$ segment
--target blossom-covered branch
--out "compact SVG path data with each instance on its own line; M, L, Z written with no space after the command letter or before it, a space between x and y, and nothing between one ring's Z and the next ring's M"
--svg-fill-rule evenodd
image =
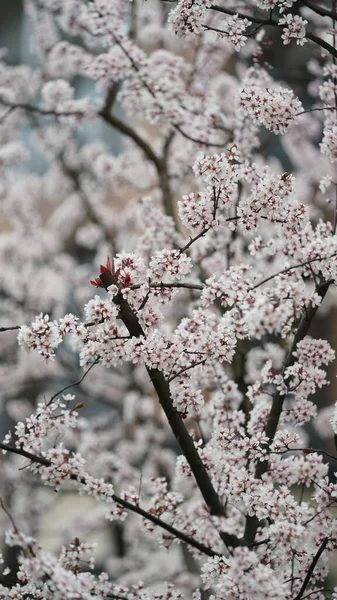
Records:
M224 512L224 509L213 487L208 475L192 439L186 429L177 411L173 406L169 384L159 369L147 367L148 374L157 393L159 401L164 411L171 428L190 466L202 495L212 515L222 516ZM144 336L144 332L140 325L137 317L119 291L113 299L113 302L118 306L120 313L120 317L131 335L136 337ZM116 281L110 269L106 269L100 274L100 278L106 291L111 286L116 285ZM236 541L234 536L223 533L222 537L225 543L230 546L235 545Z
M164 529L174 537L192 546L204 554L211 556L221 556L218 553L213 551L197 541L183 533L161 519L141 508L138 504L136 505L114 494L110 495L116 504L137 514L150 521L154 524ZM8 444L0 443L0 448L4 451L14 453L30 460L31 462L40 464L47 467L52 467L52 462L42 456L38 456L26 451L22 448L15 447ZM77 481L76 475L70 477L71 480ZM86 485L85 479L83 479L81 484Z

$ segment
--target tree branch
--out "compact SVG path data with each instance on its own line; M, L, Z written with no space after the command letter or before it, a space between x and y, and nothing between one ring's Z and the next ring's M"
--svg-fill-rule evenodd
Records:
M253 23L267 25L272 25L277 23L275 22L268 18L268 19L256 17L241 13L234 10L228 8L224 8L216 5L213 5L209 7L212 10L223 13L227 15L232 16L239 15L237 16L241 19L246 19Z
M172 431L190 467L200 491L209 509L211 514L219 516L224 515L224 509L210 479L193 441L173 404L170 391L169 383L159 369L146 367L153 385L157 393L159 401L164 411ZM121 319L131 335L135 337L141 337L145 336L144 332L138 320L138 318L120 292L113 298L113 302L119 307ZM99 276L105 289L117 283L111 271L107 270ZM221 536L224 542L229 546L233 546L237 545L237 538L224 532Z
M163 201L165 208L167 214L175 219L173 208L173 198L170 188L169 179L167 171L166 159L159 157L154 151L149 143L137 133L134 129L114 115L110 111L116 95L116 87L108 93L105 105L102 110L97 113L105 122L125 135L134 141L137 146L142 150L150 161L154 164L157 171L163 195ZM4 118L13 110L20 109L30 112L39 114L43 116L51 116L58 117L67 116L84 117L83 111L58 111L51 109L44 109L30 104L18 103L12 104L0 98L1 103L9 107L9 110L5 113Z
M323 541L312 561L300 590L293 600L300 600L303 596L303 594L313 574L313 572L320 558L326 547L329 540L328 536Z
M156 282L154 283L149 283L149 288L159 289L164 288L170 288L191 289L201 291L205 288L203 284L196 284L185 282ZM127 289L134 290L142 288L142 284L134 284Z
M207 359L208 358L204 358L183 368L177 373L171 376L168 381L170 383L175 379L180 376L187 371L190 370L199 365L202 365L206 363Z
M141 516L156 525L167 531L175 537L205 554L212 557L217 556L221 556L221 554L212 550L200 542L178 530L161 519L142 509L139 505L133 504L113 494L112 499L118 504L124 508L129 510ZM44 457L35 455L21 448L5 444L0 442L0 449L19 455L43 466L50 467L52 463ZM75 475L70 478L74 481L78 481ZM85 484L85 480L81 480L81 484Z
M325 257L318 257L311 259L309 259L300 263L293 265L290 266L262 280L257 284L253 285L251 289L256 289L265 283L282 274L284 274L294 269L295 269L309 265L314 262L318 262L323 260L327 260L337 256L337 252L329 256Z
M307 0L303 3L314 12L320 15L320 16L324 16L329 17L336 20L337 18L337 13L332 10L329 10L323 7L317 5Z
M319 307L310 303L308 307L305 307L292 344L283 366L282 375L288 367L292 366L295 362L295 358L294 353L299 342L302 341L307 334ZM269 449L274 439L277 429L282 411L285 397L277 391L272 400L272 404L264 432L268 438L267 449ZM255 516L247 517L244 539L248 545L254 543L259 521ZM268 469L268 461L257 462L255 473L255 479L260 479ZM329 281L321 284L316 287L316 291L321 298L322 302L329 288L331 282Z
M175 223L174 206L173 197L171 192L169 178L167 170L167 157L159 157L154 151L149 143L143 138L131 127L110 112L112 104L110 95L108 94L104 108L99 113L102 118L111 126L134 141L137 146L144 152L147 157L155 166L158 176L162 192L163 202L166 214L174 219Z
M96 359L87 369L83 374L81 378L77 381L64 387L52 396L48 402L47 402L46 406L49 406L53 401L56 398L65 391L81 384L84 379L94 366L99 363L99 358L96 358Z
M4 332L14 330L19 330L21 326L20 325L16 325L14 326L0 327L0 332Z
M141 137L134 129L127 124L122 121L117 117L108 111L107 107L105 107L98 113L108 124L122 133L134 141L139 148L143 150L148 159L153 162L158 172L162 167L162 163L161 159L157 156L148 142Z
M268 19L256 17L245 14L229 9L214 5L209 8L211 9L232 16L237 15L241 19L247 19L250 23L254 23L268 26L268 25L283 29L287 26L285 25L281 25L276 21L272 19ZM306 38L312 41L319 46L329 52L332 56L337 57L337 50L331 45L324 40L320 38L314 34L306 31Z

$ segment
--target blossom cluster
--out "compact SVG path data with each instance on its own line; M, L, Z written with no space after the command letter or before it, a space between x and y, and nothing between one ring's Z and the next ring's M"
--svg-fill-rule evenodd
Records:
M209 0L179 0L178 5L171 12L169 16L169 23L176 35L180 36L189 35L201 32L201 19L205 14L206 10L211 4Z
M45 358L51 358L55 356L54 351L62 341L62 337L57 322L51 322L49 319L49 315L44 315L41 313L31 325L30 327L24 325L22 326L18 335L18 343L22 346L26 346L30 349L36 350Z
M14 435L9 431L4 440L4 448L14 440L15 447L20 449L27 453L27 457L36 455L39 459L30 463L31 472L39 473L43 482L57 490L66 482L72 481L78 483L80 492L85 493L105 502L112 502L113 490L112 485L89 475L84 469L85 459L78 453L70 453L63 443L56 443L57 438L64 435L69 429L78 427L78 414L77 410L66 408L74 401L75 396L68 394L63 397L63 402L57 399L45 404L39 404L36 411L23 422L17 423Z
M224 21L220 23L221 31L220 36L223 36L229 40L233 44L236 51L240 51L241 48L246 44L247 38L244 34L247 28L250 23L247 19L240 19L237 14L232 17L229 17Z
M293 91L276 85L270 87L264 83L264 76L261 80L261 85L255 83L254 72L247 73L245 84L240 93L238 100L239 106L245 117L249 117L277 134L284 134L296 117L302 111L302 106L300 100L294 96Z
M278 21L279 25L284 25L284 31L282 35L283 40L285 45L289 44L292 39L296 39L296 44L303 46L306 41L305 37L306 33L306 26L308 22L298 15L293 15L288 13Z

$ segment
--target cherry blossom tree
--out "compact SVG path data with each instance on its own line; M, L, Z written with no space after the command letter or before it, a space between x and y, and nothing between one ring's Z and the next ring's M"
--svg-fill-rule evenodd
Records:
M0 600L181 600L291 600L337 598L331 559L337 546L335 457L323 444L313 449L310 434L315 429L323 439L337 435L337 405L324 408L317 390L329 384L326 371L336 354L326 339L314 338L311 325L336 307L337 257L337 59L336 0L92 0L26 0L25 8L34 63L12 66L1 50L0 83L0 194L4 218L0 244L1 280L2 411L13 423L2 442L0 519L2 535ZM68 494L74 499L75 511L65 510L59 527L61 546L53 553L41 543L46 514ZM99 531L108 532L109 544L95 550L94 538ZM85 510L78 496L93 497ZM112 145L119 138L120 152Z

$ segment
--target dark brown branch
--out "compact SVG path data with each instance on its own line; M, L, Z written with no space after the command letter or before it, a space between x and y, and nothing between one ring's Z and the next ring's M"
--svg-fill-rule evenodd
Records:
M114 495L113 497L114 501L118 504L129 510L138 514L144 518L152 522L156 525L167 531L176 538L180 539L187 544L197 549L201 552L207 555L212 557L217 556L221 556L221 554L214 551L209 548L203 544L191 537L178 530L161 519L144 510L137 505L134 505Z
M0 97L0 104L10 107L10 110L20 109L28 112L35 113L39 114L43 116L47 116L62 117L62 116L69 117L73 116L77 117L81 117L85 116L85 111L58 111L54 109L44 109L40 107L24 103L13 102L9 102ZM7 116L7 112L5 116Z
M322 16L330 17L331 18L337 20L337 13L332 10L329 10L323 7L317 5L307 0L307 1L303 3L314 12Z
M294 354L296 350L298 343L303 340L307 334L319 307L310 303L308 307L305 307L292 344L283 366L282 374L284 374L285 370L294 364L296 360ZM267 449L269 449L274 439L282 412L285 396L277 391L273 398L272 404L264 432L268 438ZM258 524L256 516L247 517L244 539L247 544L254 543ZM257 462L255 473L255 479L260 479L268 469L268 461ZM320 297L322 302L329 288L331 282L327 281L317 286L315 291Z
M114 95L108 93L108 94L104 108L99 113L102 118L111 126L134 141L137 146L142 150L147 157L155 166L158 176L162 192L164 206L167 215L172 217L175 221L173 196L171 191L167 167L167 156L161 157L156 154L150 144L143 138L130 126L111 113L111 110L114 99Z
M204 226L201 231L192 238L191 236L190 239L183 247L179 249L179 253L181 254L187 250L188 250L191 245L196 241L202 237L212 229L211 225L207 226ZM219 197L220 193L221 190L219 188L219 192L216 196L214 193L214 205L213 218L215 219L218 206ZM225 219L226 222L240 220L240 216L236 216L234 217L230 217Z
M212 557L217 556L221 556L221 554L212 550L200 542L178 530L161 519L142 509L139 505L133 504L113 494L112 499L118 504L124 508L129 510L139 515L165 530L175 537L205 554ZM40 464L46 467L50 467L52 463L47 459L41 456L38 456L24 450L24 449L9 445L0 442L0 448L9 452L17 454L26 458L33 462ZM75 475L71 479L74 481L78 481ZM85 485L85 479L80 482Z
M269 19L262 18L256 17L238 12L234 10L228 8L224 8L216 5L213 5L209 8L212 10L223 13L227 15L232 16L239 15L237 16L241 19L246 19L253 23L259 24L268 25L276 24L277 23Z
M174 128L185 138L195 143L208 147L215 147L224 148L225 145L228 140L224 141L220 143L219 142L205 141L190 135L185 132L180 125L176 124L173 124Z
M204 358L183 368L177 373L173 375L168 379L169 383L170 383L175 379L180 376L187 371L190 370L199 365L202 365L206 363L207 359Z
M22 448L18 448L14 446L0 442L0 449L19 455L28 459L34 462L42 465L48 467L51 465L51 462L47 459L41 456L34 455L33 453L26 451Z
M326 547L329 540L328 536L323 541L312 561L300 590L293 600L300 600L303 596L303 594L313 574L313 572L320 558Z
M202 291L204 289L204 285L200 284L196 284L185 282L176 282L174 283L170 282L158 282L154 283L149 283L149 288L161 289L162 288L168 288L193 289ZM140 288L144 284L136 284L131 286L127 289L135 290Z
M241 19L247 19L250 23L254 23L268 26L269 25L280 29L284 29L287 25L281 25L276 21L272 19L268 19L256 17L238 12L233 10L221 7L215 5L211 5L210 9L232 16L237 15ZM314 34L306 31L306 38L312 41L319 46L324 49L333 56L337 58L337 50L331 45L327 42L320 38Z
M2 123L6 120L7 116L9 116L15 109L15 107L14 106L10 106L7 111L6 111L1 115L0 119L0 123Z
M111 107L116 95L115 89L108 94L105 106L98 114L110 125L134 141L139 148L141 148L150 161L155 165L159 178L163 194L163 200L167 214L174 218L173 206L173 202L165 160L158 156L156 154L148 142L141 137L134 129L114 115L110 113ZM5 118L12 110L21 109L30 112L39 114L43 116L53 116L55 117L70 116L84 117L86 113L79 111L60 111L44 109L33 105L21 103L10 104L6 101L0 98L0 102L5 105L11 107L4 116Z
M18 534L19 534L19 532L14 520L8 509L6 507L4 503L2 498L0 498L0 504L2 509L8 517L12 525L14 531Z
M162 193L163 202L166 214L172 218L177 229L175 213L174 208L175 204L170 184L170 178L168 173L167 156L165 156L160 159L160 167L161 168L157 169Z
M321 454L327 457L337 461L337 456L335 456L322 449L312 448L295 448L287 447L287 449L278 451L271 451L270 454L274 454L279 455L286 454L290 452L299 452L303 454L310 454L314 453Z
M152 88L144 78L141 78L140 71L139 67L130 54L116 35L112 34L115 42L120 48L125 55L129 60L133 68L139 75L143 85L145 89L147 89L150 94L155 100L157 99L155 91ZM185 138L197 143L207 146L224 147L225 141L219 145L219 143L207 142L189 135L181 129L181 125L173 122L171 124L173 128L181 134Z
M18 330L23 326L21 325L16 325L14 326L0 327L0 333L12 330ZM83 323L84 327L90 327L104 322L104 319L100 320L102 321ZM182 286L177 286L180 287L184 287Z
M210 229L210 227L204 227L201 231L192 238L191 236L190 240L181 248L180 247L179 253L181 254L187 250L188 250L191 245L196 241L205 235Z
M108 124L122 133L134 141L138 147L142 149L145 154L150 161L153 162L157 170L160 171L162 167L162 163L161 158L157 156L148 142L141 137L134 129L114 115L110 113L108 109L104 107L99 114L103 119Z
M319 46L324 49L335 58L337 57L337 50L331 45L330 44L314 34L307 31L305 37L310 40L312 41Z
M169 383L159 369L147 367L147 371L158 396L159 401L164 411L172 431L190 467L200 491L212 515L224 515L224 509L210 479L193 441L173 404L170 391ZM121 319L131 335L135 337L144 337L144 332L138 320L138 318L120 292L114 297L113 301L119 308ZM105 289L117 283L111 271L106 271L99 276ZM229 546L233 546L237 545L237 538L226 533L221 535L224 542Z

